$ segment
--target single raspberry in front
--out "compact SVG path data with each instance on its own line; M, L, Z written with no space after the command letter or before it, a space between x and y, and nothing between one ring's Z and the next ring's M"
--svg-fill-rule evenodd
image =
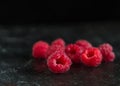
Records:
M113 51L113 47L108 43L103 43L105 44L101 44L99 47L99 48L101 52L103 57L103 61L108 62L113 62L115 58L115 55Z
M69 57L74 63L80 63L80 58L81 54L84 50L83 47L81 47L75 44L70 44L66 46L65 51L66 53Z
M41 41L39 41L35 43L32 48L32 56L37 59L44 58L46 58L46 53L49 47L49 44L47 42Z
M51 55L48 57L47 62L47 63L49 70L53 72L54 73L64 73L68 71L69 70L72 63L70 59L65 53L60 51L57 51L55 52Z
M81 62L87 66L96 67L100 65L102 60L102 55L99 49L97 48L91 47L93 48L89 48L84 51L81 56Z
M76 44L84 48L85 49L92 47L92 44L86 40L80 40L76 41Z

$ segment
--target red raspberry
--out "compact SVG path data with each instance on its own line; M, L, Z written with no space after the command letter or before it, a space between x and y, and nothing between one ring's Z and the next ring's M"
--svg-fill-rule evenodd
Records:
M81 62L86 65L89 66L96 67L101 64L102 59L102 55L99 49L97 48L92 48L94 47L90 48L89 48L84 51L81 56Z
M52 53L53 53L57 51L61 51L59 50L64 51L65 47L64 47L60 45L51 45L48 50L46 54L47 59Z
M50 57L49 55L49 58L47 59L47 63L48 67L50 70L51 71L54 73L63 73L68 71L69 70L72 63L68 56L63 52L59 51L54 52Z
M85 49L92 47L92 44L86 40L80 40L76 41L76 44L84 48Z
M105 44L101 44L99 47L99 48L101 52L103 57L103 61L107 62L111 62L114 61L115 57L115 55L113 51L113 49L111 45L107 43L103 43Z
M115 56L114 52L110 52L106 55L106 59L104 56L103 59L106 63L107 62L113 62L115 58Z
M59 38L55 40L50 44L54 45L58 45L65 46L65 43L63 39L61 38Z
M81 53L82 53L84 49L81 47L75 44L69 44L68 46L67 44L65 51L66 53L74 63L80 63L80 59Z
M106 43L99 45L99 48L104 51L105 50L107 50L112 51L113 49L113 48L109 43Z
M43 41L39 41L35 43L32 48L32 56L37 59L42 58L47 58L45 56L47 51L49 47L49 44Z

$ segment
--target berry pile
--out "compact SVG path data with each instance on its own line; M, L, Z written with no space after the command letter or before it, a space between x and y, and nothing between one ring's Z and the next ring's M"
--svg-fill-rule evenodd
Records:
M67 72L70 68L72 64L72 63L79 64L83 64L87 66L93 67L97 67L98 66L103 62L113 62L115 58L115 55L113 51L113 47L108 43L106 43L102 44L97 47L93 47L93 45L89 42L86 40L79 40L77 41L73 44L68 44L66 47L65 42L62 38L57 38L59 39L54 40L51 44L50 46L47 42L43 41L39 41L34 44L32 48L32 56L36 59L46 59L48 68L50 68L48 69L54 73L63 73Z

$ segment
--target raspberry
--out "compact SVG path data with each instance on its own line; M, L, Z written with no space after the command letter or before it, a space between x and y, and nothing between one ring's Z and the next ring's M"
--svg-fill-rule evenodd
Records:
M104 44L99 45L99 48L104 51L105 50L113 51L111 50L113 50L112 46L108 43L104 43Z
M55 40L50 44L54 45L58 45L65 46L65 43L63 39L61 38L59 38Z
M46 54L47 59L52 53L53 53L57 51L61 51L59 50L64 51L65 47L64 47L60 45L51 45L48 50Z
M102 59L102 55L99 49L97 48L91 47L93 48L89 48L84 51L81 56L81 62L87 66L97 67L97 66L101 64Z
M101 44L99 47L99 48L101 52L103 57L103 61L107 62L111 62L114 61L115 57L115 55L113 51L113 49L111 45L107 43L103 43L105 44Z
M65 53L60 51L57 51L55 52L51 55L48 57L47 62L47 63L49 70L53 72L54 73L63 73L68 71L69 70L72 63L70 59Z
M47 58L45 56L47 51L49 47L49 44L43 41L39 41L35 43L32 48L32 56L37 59L42 58Z
M77 42L76 40L76 44L84 48L85 49L92 47L92 46L93 45L86 40L78 40Z
M106 62L113 62L115 58L115 56L114 52L109 52L106 57L107 58L103 57L103 60Z
M65 51L66 53L74 63L80 63L80 59L81 53L82 53L84 49L81 47L75 44L69 44L68 46L67 44Z

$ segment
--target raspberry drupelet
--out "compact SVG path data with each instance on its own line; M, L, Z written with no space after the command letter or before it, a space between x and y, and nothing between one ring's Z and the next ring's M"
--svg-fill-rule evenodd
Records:
M54 73L64 73L68 71L69 70L72 63L70 59L65 53L60 51L57 51L55 52L51 55L48 57L47 62L47 63L49 70L53 72Z

